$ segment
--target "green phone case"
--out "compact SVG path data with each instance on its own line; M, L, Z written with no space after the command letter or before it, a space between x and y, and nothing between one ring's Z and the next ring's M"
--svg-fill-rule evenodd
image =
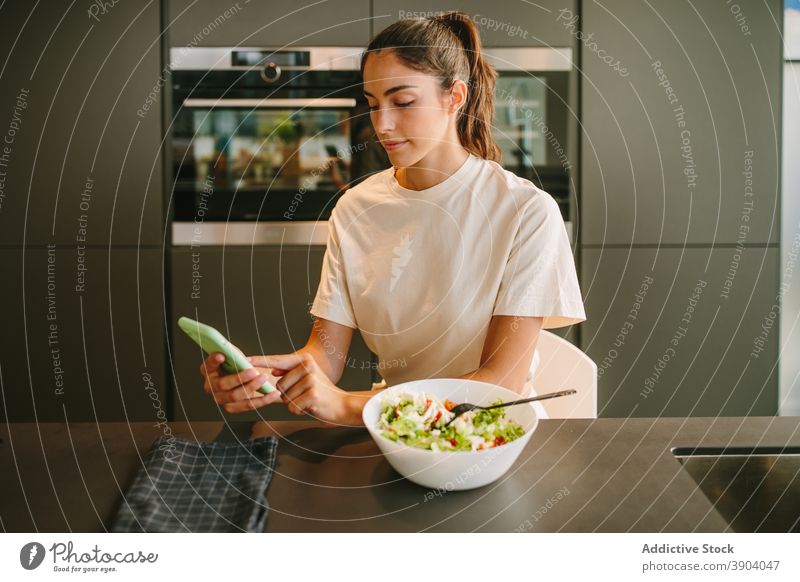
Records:
M209 355L216 352L224 353L225 361L221 364L222 369L229 373L241 372L254 366L216 329L208 325L193 320L184 316L178 320L179 327ZM257 390L265 394L272 392L277 389L271 383L266 382Z

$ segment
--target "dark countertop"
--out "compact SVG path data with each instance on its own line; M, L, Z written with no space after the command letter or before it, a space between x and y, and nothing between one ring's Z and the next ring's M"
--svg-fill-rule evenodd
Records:
M266 495L270 507L267 532L360 531L565 531L569 532L682 531L712 532L729 531L726 523L669 450L676 446L800 446L800 418L793 417L544 420L512 469L496 483L476 490L444 493L431 491L402 479L383 458L364 429L326 429L311 421L239 422L224 426L222 422L170 423L174 436L197 440L226 440L273 434L280 438L276 472ZM148 448L164 432L152 423L17 423L0 425L0 468L0 527L8 532L105 531Z

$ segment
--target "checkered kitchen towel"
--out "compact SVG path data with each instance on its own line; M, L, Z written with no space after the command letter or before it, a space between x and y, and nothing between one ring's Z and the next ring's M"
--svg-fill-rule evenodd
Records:
M263 532L268 509L265 494L272 477L276 456L277 441L273 436L238 442L195 442L169 437L160 437L153 445L146 455L132 485L125 495L111 528L113 532Z

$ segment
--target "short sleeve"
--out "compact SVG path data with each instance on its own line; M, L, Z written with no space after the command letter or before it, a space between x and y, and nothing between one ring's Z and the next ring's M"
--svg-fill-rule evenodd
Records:
M549 194L541 192L522 208L519 214L518 228L510 250L492 315L544 317L542 329L558 328L582 322L586 318L570 243L566 228L557 203Z
M323 318L353 328L357 327L348 288L337 224L335 207L328 222L329 232L327 242L327 247L323 259L320 281L315 298L309 312L316 317Z

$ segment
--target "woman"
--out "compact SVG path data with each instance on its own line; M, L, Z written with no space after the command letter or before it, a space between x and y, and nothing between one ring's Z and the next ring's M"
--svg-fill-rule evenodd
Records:
M550 195L499 166L500 152L491 135L496 74L482 56L477 30L466 14L455 12L425 19L401 20L382 31L371 42L362 60L363 86L375 132L393 165L349 189L333 209L320 284L310 312L316 317L307 345L292 354L250 357L255 369L239 375L220 376L221 354L211 355L201 367L206 391L229 412L243 412L283 399L292 413L311 415L329 426L360 425L363 406L378 388L416 379L439 377L467 378L502 385L523 395L531 394L532 361L540 329L566 326L586 320L567 233L557 203ZM335 386L342 374L353 333L357 328L378 359L384 383L368 391L348 392ZM255 390L268 378L280 390L265 396Z

